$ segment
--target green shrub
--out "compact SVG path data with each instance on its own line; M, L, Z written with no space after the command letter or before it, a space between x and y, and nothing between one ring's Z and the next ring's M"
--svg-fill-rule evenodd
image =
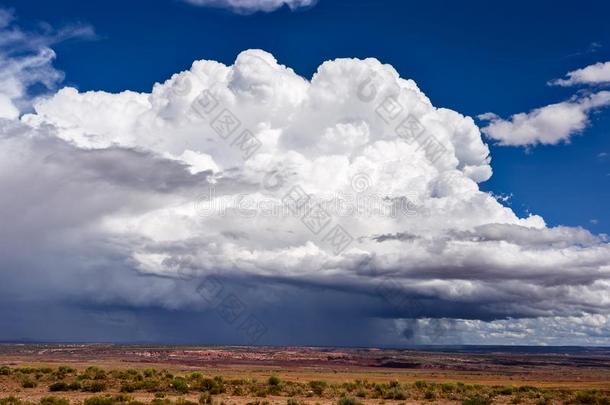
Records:
M287 405L305 405L305 402L300 400L298 400L294 398L289 398L287 401Z
M80 383L78 382L73 382L68 385L68 389L72 391L76 391L81 389L82 387Z
M475 395L475 396L465 399L462 401L462 405L491 405L493 401L489 398L478 395Z
M120 401L117 401L113 398L109 396L105 396L103 397L99 396L96 396L85 399L84 404L85 405L115 405L115 404Z
M314 380L309 382L309 385L315 395L319 396L323 396L322 395L327 386L327 383L324 381L318 381Z
M58 382L51 384L49 387L49 391L54 392L64 391L68 391L69 389L69 385L64 382Z
M172 403L169 399L163 398L165 399L156 398L151 401L150 405L171 405Z
M254 395L257 397L261 397L263 398L267 396L267 389L264 387L255 387L254 391Z
M349 397L342 397L337 403L337 405L363 405L362 403L353 398Z
M511 403L514 404L519 404L523 402L523 396L522 398L521 394L519 394L517 395L511 399Z
M21 386L24 388L34 388L38 385L37 384L36 382L31 380L28 378L21 380Z
M106 388L106 384L102 382L96 381L82 386L83 391L95 393L104 391Z
M175 377L170 384L171 387L176 391L180 393L188 393L189 389L188 383L185 379L180 377Z
M4 398L0 398L0 405L20 405L22 404L21 400L13 396L11 396Z
M450 383L444 383L439 387L441 387L441 391L444 393L449 393L453 392L456 388L456 386Z
M268 393L271 395L278 395L281 393L282 387L282 383L280 379L276 376L270 376L268 380Z
M183 398L180 398L175 401L175 405L198 405L197 403L187 400Z
M499 395L508 396L513 394L513 387L508 386L506 387L501 387L496 390L497 394Z
M131 393L135 392L137 388L135 384L129 383L123 383L120 388L120 392L125 393Z
M122 404L131 405L145 405L138 401L134 401L130 396L123 394L117 394L119 395L112 396L108 395L104 396L97 396L91 397L85 400L83 405L115 405Z
M207 392L200 394L199 399L199 404L204 405L212 404L213 400L212 396Z
M383 399L405 400L407 397L406 393L400 388L396 386L393 387L384 391L382 395Z
M101 380L106 379L106 372L102 369L98 367L94 366L90 366L85 370L85 374L84 374L87 379Z
M224 383L222 378L216 377L214 379L204 378L199 381L199 390L204 392L208 392L213 395L217 395L225 392L225 388Z
M574 399L576 403L580 404L584 404L605 405L610 404L610 399L606 397L603 397L603 395L597 391L593 390L589 390L587 391L581 391L577 392Z
M419 381L415 381L414 386L419 389L423 389L427 387L427 382L425 381L417 380Z
M9 375L11 374L11 370L10 368L6 366L2 366L1 368L0 366L0 375Z
M69 401L67 399L54 397L52 396L48 396L50 397L42 397L39 403L41 405L69 405Z

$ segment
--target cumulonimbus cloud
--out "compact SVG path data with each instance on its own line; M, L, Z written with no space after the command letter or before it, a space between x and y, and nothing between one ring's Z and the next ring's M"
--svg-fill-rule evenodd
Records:
M0 124L0 186L6 191L0 209L7 220L1 230L2 297L130 308L213 311L208 295L201 291L200 281L216 277L275 330L300 330L305 337L322 327L331 334L338 320L365 319L383 328L367 328L366 342L404 343L429 327L446 335L496 331L497 342L535 341L553 338L535 335L533 322L565 339L558 319L583 319L581 342L607 342L610 278L610 247L606 238L576 227L547 227L541 216L520 217L478 185L492 176L490 152L472 118L433 105L412 79L403 79L393 68L374 59L339 59L323 63L311 79L303 78L261 49L241 52L232 66L202 59L146 93L81 92L69 87L36 102L34 113ZM344 230L348 243L338 249L331 231ZM410 319L422 320L407 333ZM397 332L392 338L381 337L388 329ZM297 326L289 321L303 319Z
M306 7L310 7L316 4L318 0L183 0L189 3L198 6L222 8L226 8L238 13L244 14L248 14L260 11L267 12L272 12L284 6L286 6L293 10Z

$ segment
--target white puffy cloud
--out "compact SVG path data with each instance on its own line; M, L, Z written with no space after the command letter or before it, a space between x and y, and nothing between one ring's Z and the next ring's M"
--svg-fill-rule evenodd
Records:
M318 0L184 0L193 5L210 7L227 8L239 13L247 14L259 11L268 12L274 11L284 6L288 6L292 10L304 7L308 7L314 5Z
M7 220L0 232L2 278L0 289L5 296L42 299L134 308L194 309L209 313L211 304L196 286L214 274L252 309L266 315L285 334L275 331L277 343L296 330L320 343L310 332L324 326L330 335L339 325L336 320L374 319L388 326L409 319L445 318L476 322L499 320L597 316L609 310L610 247L606 238L575 227L548 227L539 215L522 218L478 186L492 175L488 148L473 120L452 110L435 107L415 83L374 59L339 59L323 63L311 80L299 76L263 50L241 52L232 66L201 60L145 93L80 92L69 87L36 102L32 114L0 123L0 186L7 192L0 209ZM322 222L304 221L284 203L297 185L327 212ZM338 252L326 234L338 224L354 239L344 250ZM245 129L260 141L260 147L250 155L243 147ZM575 102L592 106L606 98L601 92ZM380 342L373 329L368 329L367 343ZM290 324L290 319L303 319L298 326ZM405 339L400 331L394 341Z
M505 146L524 146L540 144L548 144L552 145L569 141L571 137L580 133L586 128L592 111L610 105L610 91L600 91L589 95L576 97L571 100L549 105L535 109L527 113L514 114L510 119L503 119L492 113L481 114L478 118L490 122L481 130L485 135Z
M583 68L568 72L565 79L556 79L548 83L551 85L556 85L565 87L577 85L600 85L610 84L610 62L598 62L598 63L587 66Z

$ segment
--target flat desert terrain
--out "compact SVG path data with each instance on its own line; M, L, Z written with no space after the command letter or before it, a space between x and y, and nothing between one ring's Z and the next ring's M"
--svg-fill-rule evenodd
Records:
M307 405L326 404L349 405L393 405L430 403L449 404L568 404L573 403L610 404L610 348L553 348L461 347L406 350L286 347L198 347L176 346L129 346L96 344L34 345L0 345L0 405L17 405L25 403L39 403L45 405L65 405L69 404L100 405L124 404L183 405Z

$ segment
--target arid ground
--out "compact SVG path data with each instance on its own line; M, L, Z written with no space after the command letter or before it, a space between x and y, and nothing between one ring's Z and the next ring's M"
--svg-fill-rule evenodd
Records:
M484 404L558 404L569 403L610 404L610 349L596 348L565 348L543 349L521 348L451 348L423 350L399 350L285 347L218 347L83 345L7 345L0 346L0 405L18 405L25 402L58 405L74 404L101 405L151 403L155 405L191 404L245 405L385 404L390 405L421 403Z

